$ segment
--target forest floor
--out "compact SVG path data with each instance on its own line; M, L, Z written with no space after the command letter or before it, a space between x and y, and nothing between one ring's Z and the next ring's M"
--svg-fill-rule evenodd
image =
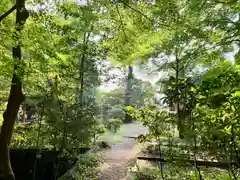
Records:
M99 180L130 180L132 179L132 175L128 172L128 167L131 162L135 160L137 155L141 150L136 140L131 138L127 138L124 136L129 136L134 137L138 136L140 134L146 134L147 130L147 129L142 126L142 124L138 123L134 123L132 124L124 124L120 129L118 133L114 135L110 135L110 134L100 138L101 140L105 140L109 138L111 146L111 148L102 151L102 155L104 160L104 162L101 167L101 171L99 174Z

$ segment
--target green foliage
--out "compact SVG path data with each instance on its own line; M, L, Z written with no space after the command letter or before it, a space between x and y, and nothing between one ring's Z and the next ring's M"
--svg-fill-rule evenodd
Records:
M109 106L109 108L117 107L121 108L122 105L123 107L124 101L123 103L124 91L122 88L121 88L108 92L103 92L102 95L101 100L103 104L103 105L108 106Z
M95 154L91 154L87 153L87 154L80 155L79 154L78 159L74 167L61 177L60 176L60 180L85 180L87 179L96 180L98 179L97 174L98 172L96 168L99 166L102 161L100 156L96 156Z
M171 129L173 128L172 123L174 123L176 121L174 116L167 112L168 111L161 110L157 110L155 106L141 108L139 109L134 108L129 106L130 107L126 107L130 115L141 121L142 121L143 125L147 127L148 129L148 134L146 135L139 135L138 137L138 141L140 142L144 142L154 140L159 140L162 138L160 137L168 136L168 137L172 135Z
M110 110L109 114L109 118L115 118L123 120L125 116L125 114L124 110L123 110L119 108L114 108Z
M24 92L27 96L26 103L31 105L34 109L33 124L16 124L11 147L30 147L53 148L57 150L67 151L73 155L77 153L77 149L84 146L91 147L94 134L104 133L103 127L96 121L99 108L95 101L96 93L95 89L100 84L99 75L99 71L97 64L102 58L104 53L98 48L96 43L92 41L88 34L95 35L100 33L97 26L98 17L94 9L85 6L79 6L73 3L64 2L58 3L53 2L55 7L52 12L47 8L41 13L37 11L32 13L25 26L22 36L24 65L22 68L25 74L22 78L23 88ZM13 61L10 57L12 42L10 40L12 36L12 29L10 29L11 19L12 16L8 16L1 25L2 33L6 35L1 37L3 46L0 47L0 51L5 56L1 56L0 65L4 70L4 74L1 74L1 79L8 80L12 73ZM7 100L2 90L7 90L8 86L1 85L1 104ZM1 3L0 8L7 7ZM9 84L10 80L5 85Z
M134 179L135 180L156 180L160 179L158 180L162 179L160 172L158 169L149 169L148 168L141 170L141 171L140 173L139 171Z
M41 6L28 1L28 8L31 12L21 35L23 63L19 66L24 75L21 79L24 92L27 98L25 103L30 104L35 110L32 124L19 124L15 126L11 147L42 147L53 148L75 154L80 147L92 145L92 139L108 130L116 133L122 123L124 116L129 116L122 110L127 106L126 111L144 123L149 129L149 135L139 137L140 140L146 140L159 139L163 136L171 136L171 130L181 123L177 121L181 118L185 133L185 138L191 139L195 137L203 149L218 154L224 153L228 156L238 154L240 144L239 117L239 85L240 81L239 70L239 16L240 6L238 2L230 0L220 1L191 0L185 1L167 0L150 2L146 1L118 1L110 2L103 0L99 1L88 1L84 6L68 1L52 1L53 7L46 3L41 10L36 10L32 5ZM129 68L127 87L125 93L123 87L113 92L107 93L101 98L102 102L97 102L97 88L101 83L100 78L102 74L99 67L102 60L110 60L122 65L132 67L137 59L145 62L150 59L158 59L154 65L158 75L160 71L168 72L169 78L159 81L165 95L164 103L176 111L176 104L181 105L177 116L149 105L155 92L153 87L133 77L133 74ZM15 61L12 57L12 48L16 43L13 38L15 13L11 13L8 17L2 20L0 26L0 67L1 71L0 80L0 101L1 111L6 110L5 104L8 98L13 68ZM2 0L0 4L0 12L5 12L14 5L10 1ZM235 63L226 60L222 55L227 52L234 52ZM196 68L209 70L197 78L195 72ZM77 174L84 174L80 166L75 168ZM161 63L163 59L161 55L170 59ZM100 118L100 110L104 112ZM180 60L177 66L176 59ZM73 174L72 178L78 179Z
M77 154L79 148L84 147L90 147L92 144L92 139L95 134L100 134L104 132L103 126L96 121L95 116L98 111L97 106L93 104L82 106L78 104L70 104L68 99L64 100L60 100L58 96L61 92L57 91L57 92L53 89L47 95L39 96L28 100L35 107L37 114L36 112L34 119L39 123L16 125L16 129L14 133L12 146L17 147L32 147L53 148L56 150L64 151L73 155Z
M26 125L17 125L19 124L15 125L14 132L12 140L11 147L16 148L31 148L36 147L37 141L38 136L36 135L36 131L37 133L39 129L39 125L35 124L35 125L30 124Z
M171 76L167 82L164 85L165 88L163 92L164 92L165 97L163 103L165 103L170 107L172 107L178 103L181 107L181 113L187 115L187 111L189 112L191 105L190 101L194 99L191 98L194 96L194 92L195 88L193 83L192 83L190 78L179 78L178 80L175 78Z
M204 79L202 83L198 89L197 102L194 113L194 119L196 123L196 128L195 132L199 138L203 149L210 149L213 153L218 154L225 154L227 157L229 153L234 154L238 156L236 153L239 145L239 137L238 120L239 114L237 110L235 110L239 108L238 85L239 87L239 73L233 69L229 69L225 71L220 71L215 77Z
M108 119L106 123L105 121L105 125L108 130L113 133L116 133L119 129L121 125L123 122L121 119L116 119L118 118L114 119Z
M179 166L173 163L171 163L167 165L164 165L164 179L168 180L175 179L197 180L199 179L199 176L197 171L195 171L190 167L186 167L185 165L181 166ZM209 180L215 179L218 180L230 180L231 178L228 172L223 170L213 169L207 169L203 168L201 173L204 179ZM160 170L156 168L145 168L138 172L134 180L162 180L162 178Z
M233 66L229 65L229 63L222 63L213 68L203 76L200 82L194 82L191 78L185 79L179 78L177 84L175 78L171 77L169 79L166 83L164 92L166 96L165 101L170 107L174 107L174 105L178 100L180 104L180 109L179 114L172 114L164 110L160 111L156 110L155 107L143 109L135 109L132 107L127 107L128 111L131 111L134 116L143 121L149 130L148 136L141 135L138 139L142 142L148 141L149 139L160 140L163 136L172 137L173 135L167 131L174 129L175 125L178 125L177 118L182 118L185 120L182 125L184 126L184 137L189 143L193 142L189 148L185 147L186 150L193 151L197 151L197 153L206 153L205 156L211 156L222 161L230 160L239 161L239 134L239 112L236 110L239 109L239 74ZM212 72L217 76L209 76ZM198 144L199 147L195 147L194 143Z

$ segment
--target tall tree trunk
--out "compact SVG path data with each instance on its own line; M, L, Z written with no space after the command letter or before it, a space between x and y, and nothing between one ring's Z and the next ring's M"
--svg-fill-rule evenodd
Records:
M179 133L179 138L183 138L183 128L181 115L180 108L179 90L178 84L179 84L180 67L179 64L180 66L180 61L179 61L177 49L176 50L176 70L175 68L176 74L176 88L177 94L176 101L176 105L177 121L177 126Z
M131 98L132 94L132 87L133 73L133 69L130 65L128 68L127 87L126 85L125 96L125 100L124 105L127 106L131 106L132 104L131 100L132 96ZM133 121L132 115L131 117L127 112L128 111L125 111L126 113L124 122L127 123L129 123Z
M12 170L10 161L9 152L9 147L12 136L15 120L16 120L19 108L24 99L24 96L22 92L22 85L21 80L23 73L23 68L20 66L23 64L21 58L21 44L19 35L29 15L25 7L25 0L16 0L16 7L17 10L16 15L16 27L15 32L13 36L14 40L17 41L17 45L12 50L14 61L14 67L11 87L6 110L3 115L3 119L4 119L0 135L0 180L14 180L15 178L14 174Z
M79 67L80 83L80 96L79 94L80 104L81 106L85 103L83 99L84 97L84 80L85 72L86 71L85 68L86 61L85 63L87 56L86 58L87 54L87 51L90 34L90 31L89 33L85 32L84 31L83 42L83 47L82 52L83 50L82 57L79 57L79 62L78 60ZM77 87L77 95L78 97L79 90Z

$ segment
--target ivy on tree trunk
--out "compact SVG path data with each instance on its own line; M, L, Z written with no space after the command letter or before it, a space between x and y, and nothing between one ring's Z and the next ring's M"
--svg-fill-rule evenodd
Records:
M29 15L25 7L25 0L16 0L16 26L15 31L13 35L13 39L17 42L15 46L12 50L12 53L14 61L14 65L13 74L8 102L6 110L3 115L3 124L1 129L0 138L0 180L14 180L15 178L13 171L11 167L9 152L9 147L13 132L15 120L16 120L20 105L24 101L24 96L22 90L22 86L21 79L23 75L23 63L21 59L22 58L21 51L21 43L19 35Z

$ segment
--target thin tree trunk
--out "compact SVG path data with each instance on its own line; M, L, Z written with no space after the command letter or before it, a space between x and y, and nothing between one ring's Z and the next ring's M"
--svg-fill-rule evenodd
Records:
M179 100L180 102L179 95L179 86L178 88L179 80L179 64L180 64L178 56L177 49L176 50L176 70L175 68L176 74L176 92L177 90L176 104L177 122L179 134L179 138L183 138L183 132L182 119L180 113L181 113L180 110L180 104Z
M13 57L15 61L11 87L10 92L10 94L8 100L7 108L3 115L3 119L4 119L0 135L0 180L14 180L15 178L14 174L12 170L10 161L9 152L9 147L12 136L15 121L17 117L18 112L20 105L23 101L24 100L24 96L22 92L22 85L21 81L23 70L21 66L22 62L21 61L21 49L20 44L21 46L19 35L29 15L26 9L25 8L25 0L17 0L16 3L16 7L17 11L16 16L16 28L15 32L13 36L17 43L16 47L13 47Z
M26 119L27 115L27 109L26 105L27 107L26 103L23 103L22 106L23 115L22 113L22 119L21 119L23 123L25 123L27 118Z
M89 31L89 33L85 32L84 34L83 41L83 51L81 59L79 57L80 62L79 63L80 81L80 105L82 106L84 103L83 99L84 93L84 79L85 67L85 63L87 52L87 46L89 41L90 33ZM77 95L78 93L78 87L77 89Z

